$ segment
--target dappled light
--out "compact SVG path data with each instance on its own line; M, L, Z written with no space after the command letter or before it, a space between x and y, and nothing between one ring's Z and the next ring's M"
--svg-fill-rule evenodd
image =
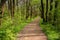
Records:
M60 0L0 0L0 40L60 40Z

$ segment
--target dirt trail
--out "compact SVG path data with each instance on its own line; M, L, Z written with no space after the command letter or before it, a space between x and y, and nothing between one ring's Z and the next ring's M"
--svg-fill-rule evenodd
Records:
M39 19L39 17L37 18L26 26L18 35L17 40L47 40L47 38L45 34L44 34L42 30L39 26L40 17Z

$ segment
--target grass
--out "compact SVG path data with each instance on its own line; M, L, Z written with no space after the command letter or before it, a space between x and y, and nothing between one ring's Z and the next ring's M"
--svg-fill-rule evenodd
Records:
M50 24L46 23L43 24L42 18L40 21L40 25L42 29L47 36L48 40L60 40L60 35L58 34L60 34L56 29L55 27Z

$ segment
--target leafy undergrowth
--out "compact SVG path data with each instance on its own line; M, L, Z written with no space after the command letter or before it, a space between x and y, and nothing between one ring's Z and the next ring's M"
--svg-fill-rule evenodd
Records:
M42 18L40 21L40 25L42 29L47 36L48 40L60 40L60 35L58 34L60 34L56 29L55 27L50 24L46 23L43 23Z
M18 17L16 16L15 15L14 19L11 19L8 15L8 17L4 17L2 20L2 24L0 28L0 40L16 40L16 37L17 35L20 31L21 30L23 29L25 25L26 25L32 21L35 19L33 18L25 20L27 19L24 20L23 17L21 20L19 15Z

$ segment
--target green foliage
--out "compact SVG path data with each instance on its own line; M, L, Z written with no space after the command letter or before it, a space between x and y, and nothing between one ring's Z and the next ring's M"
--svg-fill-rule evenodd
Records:
M13 19L11 19L10 15L8 14L7 9L5 10L3 19L2 19L2 24L0 29L0 40L16 40L17 35L24 28L24 26L31 22L34 18L32 18L30 19L29 17L27 20L25 18L26 15L24 17L22 16L25 12L22 15L21 10L20 10L17 12L17 9L15 10L15 13ZM18 13L18 14L17 14Z
M20 32L20 30L22 30L26 24L26 25L30 22L37 16L38 13L39 15L42 14L40 13L41 12L41 0L32 0L30 1L30 5L28 5L26 6L26 3L24 3L22 2L21 5L19 3L15 3L16 4L15 6L16 6L14 11L15 11L14 16L13 18L11 18L11 12L10 12L11 10L10 9L7 9L8 7L7 5L9 5L7 3L5 4L4 14L2 19L2 24L0 29L0 40L15 40L16 36L15 34L18 34L18 32ZM60 40L60 0L53 0L53 2L51 4L53 7L52 10L50 10L50 0L48 1L48 14L47 14L48 22L44 22L44 23L42 23L42 18L40 22L40 25L43 30L45 32L49 40ZM44 5L44 19L46 20L46 0L43 0L43 5ZM58 1L58 7L57 8L55 8L55 1ZM30 18L31 15L30 14L29 12L31 12L31 7L32 7L32 18ZM29 14L28 19L26 19L26 15ZM54 21L54 14L55 14L55 19L56 19L56 21ZM17 0L15 0L15 2L17 1ZM19 5L17 6L17 4ZM29 7L27 8L27 6ZM49 19L51 19L50 21ZM53 26L52 24L54 24ZM18 0L18 1L20 1ZM28 9L26 10L26 9ZM27 10L29 10L27 11ZM28 11L30 11L28 12ZM28 3L27 3L28 4ZM0 8L1 9L1 8ZM26 11L27 11L27 12ZM50 14L49 13L50 13Z
M40 26L46 35L47 35L48 39L49 40L60 40L60 39L59 36L60 38L60 33L57 31L55 27L50 24L46 23L43 24L43 22L41 18L40 20Z
M15 40L15 36L16 37L14 33L11 31L13 30L7 29L2 28L2 30L0 27L0 40Z

